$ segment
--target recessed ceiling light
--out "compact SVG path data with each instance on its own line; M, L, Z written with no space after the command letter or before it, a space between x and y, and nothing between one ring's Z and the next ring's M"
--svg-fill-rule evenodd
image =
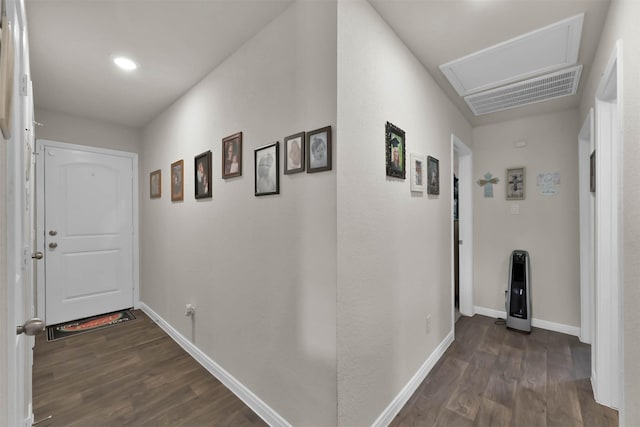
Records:
M136 69L137 69L137 64L132 60L128 58L124 57L116 57L112 60L117 66L126 71L132 71Z

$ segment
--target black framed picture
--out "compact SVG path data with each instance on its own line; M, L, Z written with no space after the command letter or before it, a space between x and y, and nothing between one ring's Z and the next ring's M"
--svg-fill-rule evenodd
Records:
M331 126L327 126L308 132L307 131L306 144L307 173L311 173L332 170L332 142L331 137L332 131Z
M183 201L184 197L184 162L182 159L171 164L171 201Z
M284 139L284 174L292 174L302 172L305 170L305 132L302 132L289 136Z
M439 160L431 156L427 156L427 180L428 178L427 187L427 194L439 195Z
M150 173L150 198L161 198L161 170L159 169Z
M405 136L405 132L401 129L389 122L387 122L385 128L386 167L386 175L392 177L404 179L406 178L406 159Z
M255 185L255 196L261 196L279 194L279 142L278 142L258 148L254 151Z
M222 139L222 178L224 179L241 176L242 174L242 131Z
M195 157L194 163L195 187L195 199L208 198L212 198L212 185L211 181L212 171L212 152L209 150Z

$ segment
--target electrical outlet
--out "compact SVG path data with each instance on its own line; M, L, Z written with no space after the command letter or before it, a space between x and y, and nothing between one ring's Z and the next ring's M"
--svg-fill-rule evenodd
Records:
M430 334L431 330L431 315L427 315L426 320L426 333L429 334Z
M190 316L194 316L195 314L195 306L192 304L186 304L185 309L185 316L189 317Z

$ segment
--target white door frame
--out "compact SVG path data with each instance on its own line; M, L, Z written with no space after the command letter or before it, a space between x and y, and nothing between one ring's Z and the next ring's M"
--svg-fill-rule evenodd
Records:
M6 0L5 10L12 27L14 51L13 85L11 122L12 126L11 137L6 140L0 139L5 155L4 167L0 167L5 187L3 193L3 208L6 213L2 227L3 251L7 261L1 274L5 275L0 282L3 287L0 298L3 319L0 323L4 328L0 335L3 340L0 373L0 423L12 426L31 426L33 422L31 400L31 367L34 338L16 334L16 326L20 325L33 316L32 223L33 168L31 170L32 156L29 147L33 149L32 140L33 95L30 90L30 80L29 48L24 0Z
M594 395L597 402L618 409L622 401L623 369L622 359L623 351L622 289L623 277L623 236L622 208L623 204L622 182L623 172L622 152L623 145L622 128L622 41L617 41L614 51L610 58L597 90L595 102L596 136L596 229L595 332L594 337L595 357L592 361L592 379Z
M581 316L580 341L588 344L592 343L594 317L594 224L595 195L590 191L590 157L595 147L594 110L590 109L579 134L579 189L580 223L580 278L581 300Z
M454 151L458 156L458 175L459 181L458 194L459 204L462 208L459 212L459 239L463 242L459 247L459 307L461 315L474 316L473 289L473 172L473 161L472 150L452 133L451 138L451 168L453 172ZM452 185L451 198L451 238L452 246L451 250L452 290L452 329L455 325L454 294L455 286L453 245L454 243L453 206L453 187Z
M44 158L45 148L50 147L83 151L99 154L114 155L132 159L133 169L133 205L133 243L132 250L133 264L132 268L133 280L133 302L134 308L139 308L140 299L139 294L139 189L138 166L138 155L134 153L66 143L42 139L37 139L36 144L36 153L38 153L36 160L36 221L37 225L36 234L36 249L46 254L45 243L45 200L44 191L45 187ZM46 321L45 289L46 285L45 268L45 262L37 264L37 313L39 317Z

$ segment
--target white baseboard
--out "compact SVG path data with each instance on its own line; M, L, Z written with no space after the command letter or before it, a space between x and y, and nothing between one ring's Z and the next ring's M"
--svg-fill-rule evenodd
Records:
M287 421L240 382L203 352L143 302L140 302L140 309L146 314L164 330L169 336L206 369L258 415L270 426L292 427Z
M388 426L413 394L434 366L454 340L454 331L452 330L432 353L419 369L416 373L391 402L372 425L372 427L383 427Z
M578 327L566 325L534 318L532 320L532 326L548 330L562 333L575 336L579 338L580 336L580 328ZM474 308L476 314L482 315L495 318L506 318L506 312L504 311L497 310L476 306Z

